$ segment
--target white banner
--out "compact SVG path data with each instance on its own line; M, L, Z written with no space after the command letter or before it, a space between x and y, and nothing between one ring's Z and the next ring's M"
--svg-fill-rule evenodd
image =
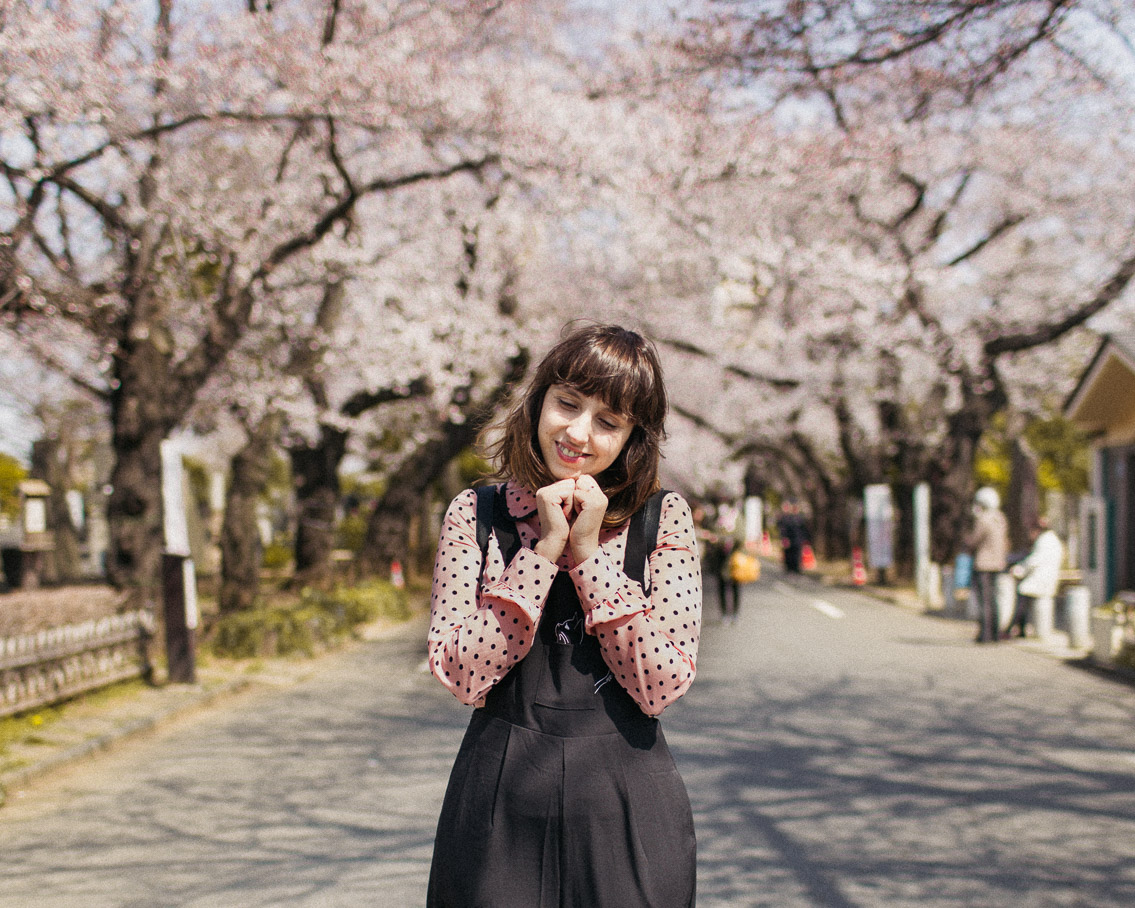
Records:
M190 553L189 536L186 507L184 469L181 449L173 442L166 440L161 443L161 466L163 522L165 549L168 553L188 557Z
M894 512L891 488L885 484L865 486L864 495L868 567L876 569L884 569L893 566Z

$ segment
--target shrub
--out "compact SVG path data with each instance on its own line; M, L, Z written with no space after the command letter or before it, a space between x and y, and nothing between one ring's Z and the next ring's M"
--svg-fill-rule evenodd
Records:
M263 566L269 570L283 570L290 565L292 558L292 549L290 544L286 542L274 541L264 547L262 559Z
M221 617L216 623L211 644L214 654L234 658L248 658L299 653L309 655L353 633L358 626L383 618L403 621L410 616L409 600L405 592L384 581L371 581L355 587L342 587L327 591L305 589L297 602L285 605L264 604L249 610Z
M1135 644L1129 641L1125 641L1120 648L1119 652L1115 658L1116 665L1129 669L1135 670Z

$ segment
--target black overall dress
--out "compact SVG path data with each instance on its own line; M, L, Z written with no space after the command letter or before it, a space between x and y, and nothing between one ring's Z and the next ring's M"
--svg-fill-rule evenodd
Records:
M583 632L583 611L568 573L560 571L555 579L530 652L490 692L483 707L475 709L452 771L439 820L426 908L693 908L695 896L695 841L690 804L657 720L646 715L607 669L596 638ZM515 526L498 494L492 522L507 563L519 548ZM641 581L644 555L631 539L642 532L642 517L635 515L627 540L626 574Z

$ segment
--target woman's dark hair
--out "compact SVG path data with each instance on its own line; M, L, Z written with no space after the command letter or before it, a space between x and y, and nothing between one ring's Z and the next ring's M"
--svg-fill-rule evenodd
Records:
M629 519L659 487L658 472L668 404L660 362L652 344L637 333L617 326L591 325L571 331L547 353L521 395L498 425L498 435L487 449L499 477L511 477L534 491L554 481L540 452L537 431L545 396L551 385L566 385L585 395L594 396L634 424L630 436L613 464L596 478L609 500L604 526L617 526Z

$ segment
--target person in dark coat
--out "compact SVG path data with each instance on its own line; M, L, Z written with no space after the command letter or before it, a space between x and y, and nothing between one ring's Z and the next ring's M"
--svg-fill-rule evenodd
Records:
M691 509L677 493L660 493L657 474L667 406L660 365L652 345L634 331L596 325L571 333L547 354L522 397L499 426L490 452L502 483L486 490L466 490L453 500L444 519L434 573L428 650L430 670L445 687L474 710L450 777L437 828L427 896L427 908L693 908L695 895L695 839L690 802L656 717L686 692L694 677L701 619L701 575ZM492 534L483 542L478 536L478 501L490 501ZM649 531L643 505L658 501L656 536Z
M712 515L708 515L704 532L703 582L715 581L723 623L735 623L739 615L741 600L741 585L732 575L730 569L730 557L743 541L743 525L739 509L724 495L718 495L715 500Z
M776 523L782 546L785 570L791 573L802 573L802 557L805 545L809 542L809 535L799 507L795 502L785 501L782 505L781 513Z

